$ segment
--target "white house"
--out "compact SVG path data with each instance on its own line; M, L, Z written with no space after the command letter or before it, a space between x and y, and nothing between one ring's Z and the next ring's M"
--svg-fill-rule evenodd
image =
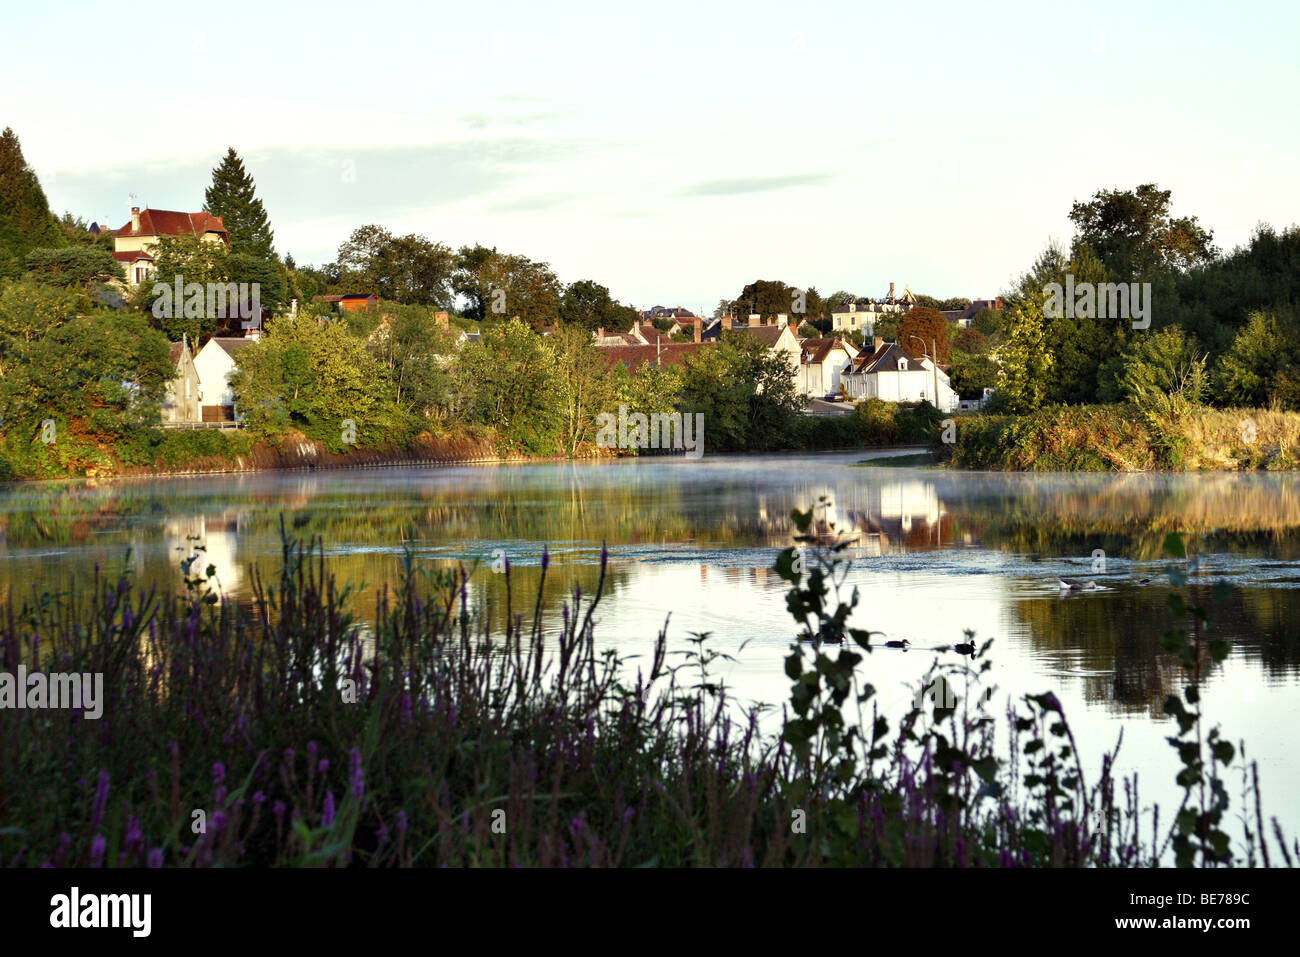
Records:
M207 342L194 358L194 364L198 375L200 404L202 421L207 422L238 421L229 379L237 367L236 353L256 341L256 336L236 338L214 337Z
M929 402L942 411L955 411L958 406L958 397L951 387L948 375L936 367L929 357L917 358L901 346L893 343L884 343L876 337L874 351L868 354L865 350L843 369L843 380L849 397L853 399L876 398L892 402Z
M843 339L837 338L808 338L800 341L801 353L797 384L800 394L808 396L820 396L840 391L842 373L859 354L859 350Z
M873 338L875 323L888 313L900 315L910 310L916 303L916 297L906 285L902 296L894 297L894 285L891 281L888 294L883 300L861 299L848 303L832 311L832 332L840 335L856 331L861 333L867 339Z

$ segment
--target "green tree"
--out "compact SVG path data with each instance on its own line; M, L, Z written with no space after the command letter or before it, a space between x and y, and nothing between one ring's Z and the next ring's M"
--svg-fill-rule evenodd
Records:
M994 344L1001 341L1003 330L1003 316L1001 310L986 308L981 310L973 317L970 327L982 334L989 341Z
M206 294L202 309L196 311L173 301L175 284L179 280L183 289L193 283L248 284L250 289L255 283L262 308L273 309L282 306L285 300L284 268L277 262L230 250L222 243L205 241L193 236L160 237L152 253L155 261L153 282L143 284L135 290L134 303L153 315L156 325L174 342L186 333L195 343L220 331L243 335L242 319L233 306L228 303L225 309L208 310Z
M1180 327L1171 327L1137 337L1122 354L1122 370L1117 383L1119 393L1127 400L1147 408L1164 407L1172 400L1183 402L1186 406L1199 405L1204 399L1207 388L1206 356Z
M790 316L802 290L780 281L758 280L745 286L733 304L736 318L744 322L750 314L759 314L765 322L769 322L781 313Z
M281 318L269 325L260 340L239 350L238 367L230 382L234 400L247 426L258 433L275 436L294 428L338 451L344 450L343 421L350 419L355 424L358 445L379 444L402 436L383 368L361 339L351 333L345 323L301 315Z
M555 386L562 400L563 425L561 439L564 452L572 457L582 444L594 441L596 430L596 414L611 411L619 390L610 366L605 362L586 329L578 325L566 325L545 339L546 344L555 357Z
M221 218L228 232L232 250L263 259L273 259L273 234L267 214L260 199L256 195L254 180L246 171L242 160L233 148L229 148L225 157L212 172L212 182L205 192L205 211Z
M771 351L755 338L743 332L724 333L718 346L694 351L684 362L680 407L685 413L703 413L707 448L719 451L766 450L790 447L802 405L787 358Z
M51 214L45 194L34 171L26 162L18 138L7 126L0 136L0 279L17 277L24 272L26 255L35 248L63 248L66 240L56 218Z
M591 331L601 328L621 331L631 327L638 317L636 310L619 303L611 297L608 288L591 280L578 280L566 287L558 309L559 318L564 322Z
M20 307L18 321L5 322L6 334L17 330L20 335L4 342L5 361L0 379L0 405L7 458L23 464L23 471L51 473L61 469L52 463L56 457L65 466L78 447L101 452L123 437L157 425L164 383L175 373L168 358L168 342L138 314L72 314L54 307L62 293L49 289L46 294L34 293L37 311L52 321L38 330L22 329L32 317L31 301ZM56 442L47 444L40 439L46 419L55 422ZM7 289L0 310L10 321L16 318L8 309L14 304Z
M1109 275L1124 281L1131 281L1163 272L1184 270L1213 260L1212 233L1200 227L1195 216L1174 218L1170 215L1171 191L1158 189L1155 184L1143 184L1132 190L1099 190L1089 202L1074 202L1069 217L1076 227L1075 247L1084 243L1095 252Z
M25 262L28 271L32 278L44 284L64 287L75 286L84 286L125 279L125 274L121 265L115 261L111 253L99 246L80 245L59 249L38 248L28 253Z
M560 452L565 421L564 398L556 387L558 373L555 353L521 319L512 319L502 324L485 328L477 342L466 344L455 365L459 391L466 401L466 411L470 420L495 429L501 450L546 455Z
M1037 409L1047 401L1055 386L1055 357L1048 345L1044 287L1066 272L1064 254L1056 246L1050 246L1039 258L1030 272L1022 276L1015 290L1007 296L1004 317L1006 326L1005 341L997 354L1001 362L997 391L999 407L1009 413L1025 413Z
M413 429L423 428L429 420L443 418L449 413L452 399L452 377L447 365L455 352L454 334L435 324L428 307L408 306L387 306L382 320L366 337L369 350L384 367L393 399L400 411L409 416ZM349 320L375 315L370 313L356 313L349 316Z
M951 385L961 398L970 399L982 398L984 388L998 388L999 367L993 359L986 355L954 354L952 368L950 374Z
M989 347L987 337L972 325L958 330L953 334L952 345L953 350L972 355L980 355L986 353Z
M373 293L383 299L410 305L427 305L449 310L453 303L451 284L456 262L455 254L447 247L416 234L396 236L382 226L371 224L357 228L339 248L337 264L341 271L340 282L348 292Z
M1230 404L1249 406L1264 406L1273 398L1284 375L1300 361L1300 339L1294 314L1288 310L1268 311L1260 310L1251 313L1244 327L1238 332L1229 351L1222 356L1215 375L1221 399Z

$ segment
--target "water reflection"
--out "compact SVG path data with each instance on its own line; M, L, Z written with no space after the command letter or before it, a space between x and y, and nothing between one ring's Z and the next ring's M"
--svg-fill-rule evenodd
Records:
M861 588L863 624L910 640L919 651L873 660L871 667L902 684L928 663L924 648L959 641L963 627L1000 639L999 680L1013 691L1063 688L1098 718L1097 735L1109 736L1103 719L1141 718L1160 734L1163 700L1186 680L1158 642L1169 622L1160 545L1169 530L1186 533L1201 564L1194 591L1210 605L1213 632L1233 642L1233 654L1221 665L1206 665L1205 680L1232 704L1221 720L1266 750L1280 718L1295 711L1300 631L1289 624L1300 615L1300 482L1294 474L1122 475L1002 475L855 465L862 456L817 456L245 475L182 480L57 483L0 488L0 582L6 595L66 588L70 577L127 570L141 582L180 588L179 560L199 541L226 595L247 595L253 566L271 572L279 560L281 522L298 536L321 535L338 579L365 586L356 608L363 619L372 614L377 590L395 582L405 546L428 566L483 562L472 578L471 597L478 609L504 609L506 577L491 570L494 552L509 557L515 609L531 614L545 548L553 560L543 588L543 608L558 613L574 585L593 591L602 547L609 548L610 570L598 636L604 645L640 652L672 611L672 638L709 630L727 651L752 642L727 675L743 696L778 703L788 693L779 658L795 629L784 610L784 585L770 569L776 550L791 543L790 511L828 499L827 521L854 534L849 585ZM1054 583L1063 575L1098 581L1096 591L1063 598ZM1300 793L1300 773L1282 736L1272 755ZM1231 597L1213 602L1208 585L1221 577L1241 586ZM1105 570L1093 568L1097 549L1105 553Z

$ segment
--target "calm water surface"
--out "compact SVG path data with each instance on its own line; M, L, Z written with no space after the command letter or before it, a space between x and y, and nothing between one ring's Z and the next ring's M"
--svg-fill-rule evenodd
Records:
M127 566L140 581L179 586L179 560L201 541L226 594L245 595L253 567L272 574L278 563L281 516L299 535L320 534L339 578L369 587L357 603L363 616L373 609L375 589L396 579L404 541L426 562L483 561L472 582L476 602L499 602L505 578L490 571L494 551L511 559L516 595L535 596L543 549L553 556L545 594L554 621L571 586L594 587L602 543L610 548L610 574L597 619L598 645L630 654L646 653L668 615L671 648L682 651L691 632L710 632L712 647L736 658L713 666L741 699L781 704L789 693L781 662L796 629L784 606L784 583L770 570L777 551L791 543L790 511L831 497L837 521L859 533L847 582L862 592L855 624L913 642L908 652L878 650L864 664L886 710L905 712L937 645L960 641L965 628L992 639L999 695L1057 690L1090 765L1124 728L1121 766L1140 771L1144 799L1176 804L1174 755L1164 739L1175 729L1160 711L1165 697L1183 685L1176 661L1160 649L1159 636L1170 624L1161 544L1167 531L1188 532L1199 561L1197 597L1209 602L1209 584L1224 578L1240 588L1211 607L1211 631L1234 645L1228 659L1205 674L1207 712L1260 763L1266 814L1277 814L1291 835L1300 829L1300 625L1300 477L1294 474L1090 475L960 473L872 464L859 454L647 460L612 463L281 473L169 480L0 486L0 586L14 599L30 588L60 590L98 565L112 575ZM1055 582L1060 575L1096 580L1098 591L1062 596Z

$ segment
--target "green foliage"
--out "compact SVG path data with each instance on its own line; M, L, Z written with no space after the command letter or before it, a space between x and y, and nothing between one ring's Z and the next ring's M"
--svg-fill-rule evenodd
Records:
M432 306L449 310L453 304L451 284L457 260L451 249L417 234L396 236L384 227L372 224L358 227L338 249L337 265L341 273L336 283L343 293L372 293L383 299L405 304Z
M257 342L243 348L238 355L238 368L231 380L232 394L250 432L271 438L293 428L324 443L331 451L340 452L349 448L343 439L343 421L349 419L356 425L357 445L375 445L405 438L405 423L397 412L389 381L379 361L367 350L364 341L351 334L344 323L302 316L278 319Z
M11 128L6 127L0 137L0 279L16 277L24 272L27 253L38 248L61 248L67 245L62 229L49 209L47 200L34 170L26 163L18 138Z
M558 308L558 317L565 323L590 332L600 328L622 331L631 327L638 319L637 310L620 304L611 297L608 288L591 280L579 280L566 287Z
M989 346L987 337L972 325L956 330L952 338L952 350L972 355L981 355L987 352Z
M39 248L27 254L25 262L28 271L32 278L43 284L62 287L79 286L102 283L112 280L125 280L125 273L122 266L114 260L112 253L99 246L78 245L60 249Z
M0 294L0 331L5 366L0 381L0 413L3 417L3 452L10 474L23 477L55 475L92 469L112 470L110 449L124 437L157 424L165 381L173 374L166 339L137 315L96 313L84 316L66 311L67 300L55 289L24 298L12 285ZM43 327L31 325L36 316L49 320Z
M229 148L221 163L212 172L212 182L205 192L205 211L220 217L229 235L231 250L261 260L274 259L272 228L261 200L256 196L253 178L246 171L242 160L233 148Z
M477 342L468 344L463 348L456 369L463 410L471 422L495 429L502 451L551 456L560 451L565 427L565 398L555 386L558 373L558 362L555 352L521 320L513 319L498 326L485 329Z
M963 399L979 399L983 397L985 388L996 389L999 379L999 365L988 355L970 355L954 351L950 376L951 386Z
M494 248L480 246L462 247L456 255L452 287L455 292L469 300L468 317L478 322L518 318L533 328L554 324L558 316L564 290L548 264L534 262L525 256L501 254Z
M114 443L113 453L124 466L171 470L192 467L195 463L207 460L223 464L233 463L238 456L248 456L252 449L252 440L245 431L206 429L171 429L144 427L129 431Z
M764 450L790 447L796 419L802 406L786 356L775 354L753 337L743 332L725 333L717 346L696 351L686 358L683 371L680 407L683 412L703 414L710 451Z
M1077 256L1079 246L1089 246L1109 274L1123 281L1149 279L1157 273L1184 270L1209 261L1214 257L1212 234L1199 226L1195 216L1175 218L1170 215L1171 192L1145 183L1134 190L1099 190L1089 202L1074 202L1069 217L1078 229L1072 256Z
M577 453L581 446L595 440L597 415L601 412L612 412L619 392L619 383L593 343L590 334L581 326L567 325L545 339L546 344L555 357L555 379L553 386L562 401L562 451L571 456Z
M983 308L973 317L969 328L973 329L981 334L992 343L1000 342L1003 334L1004 324L1003 311L999 309Z
M1220 397L1225 402L1242 405L1261 406L1277 398L1284 408L1299 409L1300 405L1294 402L1294 379L1300 359L1300 332L1293 310L1252 312L1232 343L1231 347L1221 358L1216 377Z
M184 303L175 303L174 290L178 279L185 288L193 283L205 286L209 283L242 284L257 285L261 306L272 310L286 302L285 271L278 262L227 248L224 243L207 241L191 236L160 237L152 253L155 260L153 282L141 284L136 293L136 305L153 316L157 325L171 341L177 341L185 334L195 343L221 332L236 335L243 335L242 321L236 308L228 302L223 309L209 310L206 294L201 308L191 308L189 292L183 295Z

